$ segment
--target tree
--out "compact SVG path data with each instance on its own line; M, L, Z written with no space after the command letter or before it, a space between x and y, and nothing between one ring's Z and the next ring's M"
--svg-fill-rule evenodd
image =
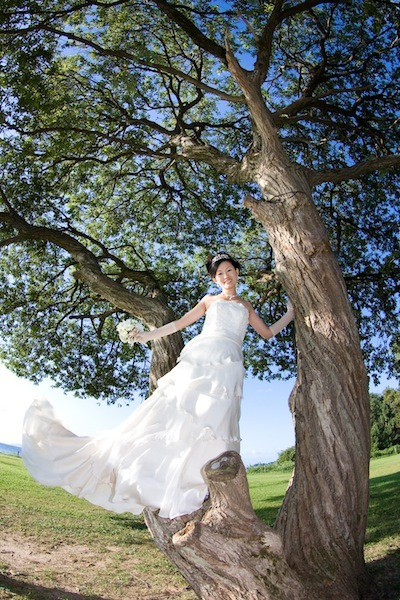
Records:
M280 452L277 461L276 459L276 464L279 465L288 464L286 463L293 462L294 464L295 458L295 446L287 448L287 449Z
M383 450L400 443L400 391L387 388L382 395L374 394L370 394L371 412L371 444L373 450Z
M169 320L205 291L206 284L193 269L209 248L219 249L223 240L231 251L250 256L245 265L251 296L267 321L280 308L284 288L296 307L297 383L289 401L296 425L296 467L274 530L263 527L250 509L243 468L231 453L204 468L211 492L210 503L190 518L167 522L148 512L145 517L154 537L202 598L359 598L364 580L363 547L368 499L369 407L367 378L354 314L358 323L368 370L380 374L398 319L398 220L398 94L399 78L398 9L393 1L322 0L212 3L196 0L174 4L165 0L55 1L6 1L1 28L3 73L2 236L3 329L2 356L15 371L37 378L49 373L67 388L113 399L143 383L147 353L119 348L114 323L126 312L153 326ZM289 370L286 348L275 344L266 359L258 341L249 337L250 368L257 374L274 372L274 364ZM183 340L177 335L154 343L151 370L151 384L174 363ZM247 196L244 210L239 199L247 191L260 197ZM399 366L393 359L391 373Z

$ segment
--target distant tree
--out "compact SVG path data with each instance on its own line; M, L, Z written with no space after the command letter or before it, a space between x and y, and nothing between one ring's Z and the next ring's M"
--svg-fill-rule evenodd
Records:
M276 464L279 465L284 464L282 463L293 462L294 464L295 458L295 448L294 446L286 449L280 452L276 461Z
M371 408L371 441L372 449L377 450L383 450L397 444L400 444L400 390L394 390L387 387L382 395L374 394L370 394Z

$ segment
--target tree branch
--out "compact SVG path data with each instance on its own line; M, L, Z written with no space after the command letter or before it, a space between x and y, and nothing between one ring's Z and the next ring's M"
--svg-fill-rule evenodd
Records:
M116 135L109 134L105 131L79 127L51 125L36 128L32 130L23 130L22 128L9 124L8 127L24 135L37 135L55 132L64 133L73 132L104 139L110 142L115 142L122 145L128 145L134 151L140 154L148 155L152 155L153 151L147 146L143 144L139 144L135 141L132 142L129 138L122 138ZM132 125L145 125L165 135L171 135L171 132L147 119L132 119L129 124Z
M174 317L173 313L159 299L148 296L144 297L128 290L121 284L115 281L103 273L100 267L98 258L80 242L69 235L61 231L42 226L35 226L30 224L14 211L7 213L0 213L0 221L9 224L21 232L13 239L17 241L24 241L35 240L52 243L65 250L72 256L79 266L75 274L80 279L86 283L94 291L120 309L132 314L141 319L151 326L158 326ZM1 197L5 197L4 191L0 189ZM6 242L11 243L9 238Z
M317 171L307 171L307 177L310 185L315 186L319 185L324 182L331 182L335 183L352 179L356 179L365 174L373 171L386 169L400 165L400 155L389 155L387 156L371 158L360 162L350 167L346 167L337 169L324 169Z
M283 0L277 0L274 4L273 10L257 44L258 50L257 58L252 76L255 84L261 86L265 79L269 66L271 58L273 38L276 28L284 21L295 15L311 9L322 4L350 4L351 0L339 0L335 1L329 0L308 0L289 8L282 9L284 3ZM321 75L318 72L318 77Z
M283 0L276 1L272 12L257 44L258 50L257 58L252 76L255 84L261 86L265 79L270 63L272 50L273 36L276 28L282 21L282 14L281 9L283 5Z
M80 231L73 227L68 227L68 231L74 235L82 237L87 240L96 245L101 249L102 253L101 259L105 258L111 260L119 267L120 271L118 275L120 279L127 279L138 282L144 285L154 292L162 293L160 287L156 279L150 271L141 271L132 269L126 266L122 260L110 252L103 243L95 239L86 233Z
M289 105L277 111L276 111L273 116L276 123L278 118L283 118L278 122L283 123L285 118L293 115L297 115L302 109L311 107L318 103L321 100L327 97L345 93L360 93L360 92L372 90L375 86L371 85L366 85L364 86L357 86L353 88L332 88L322 93L315 96L307 96L303 95Z
M179 135L171 139L172 144L181 148L181 152L180 156L187 159L203 162L212 166L218 173L225 174L230 182L243 183L248 182L251 177L250 169L251 167L251 156L245 156L242 162L237 161L213 146L207 144L199 143L193 136ZM177 160L180 158L178 154Z
M178 11L175 7L164 0L153 0L154 3L160 11L164 13L186 33L198 47L210 53L220 60L222 63L227 64L225 48L221 46L206 36L196 27L192 21L185 16L182 12Z
M228 36L227 34L225 39L226 45L226 53L228 64L228 68L244 94L248 108L254 121L257 132L262 141L263 148L267 153L273 151L276 158L280 158L284 163L284 153L280 142L275 130L271 113L266 106L259 86L255 84L247 71L240 66L230 47Z
M132 0L116 0L113 2L105 2L90 0L91 1L78 3L69 8L61 10L42 10L38 9L33 11L29 10L18 10L10 14L18 16L23 15L35 15L47 17L47 22L75 13L89 7L94 6L104 8L109 8L129 3ZM24 29L20 31L26 31Z
M0 33L4 35L14 35L24 33L31 31L43 30L79 43L95 50L102 56L109 56L126 60L132 61L150 70L154 69L155 72L171 74L192 84L197 88L214 95L218 96L220 99L236 103L244 103L244 96L237 96L226 93L204 83L171 66L151 62L139 59L129 52L119 49L120 50L107 49L90 39L67 31L62 30L47 24L42 23L23 29L2 29ZM210 40L209 42L219 48L219 46ZM189 20L183 17L189 24ZM205 36L200 36L207 40Z
M237 96L226 93L204 83L199 80L192 77L175 68L158 63L148 62L143 60L139 60L138 63L144 66L148 69L153 69L157 72L162 73L171 74L187 82L192 84L197 88L202 90L205 92L218 96L220 99L235 103L245 103L245 98L241 95Z
M282 12L282 21L290 17L308 10L320 5L327 4L337 5L342 4L348 5L352 4L352 0L306 0L301 3L286 9Z

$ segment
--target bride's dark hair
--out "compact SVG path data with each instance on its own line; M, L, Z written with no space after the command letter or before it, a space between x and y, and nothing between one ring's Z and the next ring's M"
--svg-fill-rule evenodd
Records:
M209 256L208 261L207 259L206 266L207 270L211 277L214 277L217 271L219 264L225 261L229 261L234 267L240 270L240 263L236 260L231 257L228 253L224 252L220 252L213 256Z

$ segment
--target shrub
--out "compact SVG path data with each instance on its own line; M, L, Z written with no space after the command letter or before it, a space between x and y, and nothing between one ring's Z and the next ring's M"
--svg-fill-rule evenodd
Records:
M371 451L371 458L375 458L381 456L386 456L391 455L400 454L400 445L398 444L382 450L377 450L373 448Z
M291 463L291 467L293 467L293 464L295 460L295 447L293 446L281 452L280 452L277 460L276 463L277 467L287 463Z

